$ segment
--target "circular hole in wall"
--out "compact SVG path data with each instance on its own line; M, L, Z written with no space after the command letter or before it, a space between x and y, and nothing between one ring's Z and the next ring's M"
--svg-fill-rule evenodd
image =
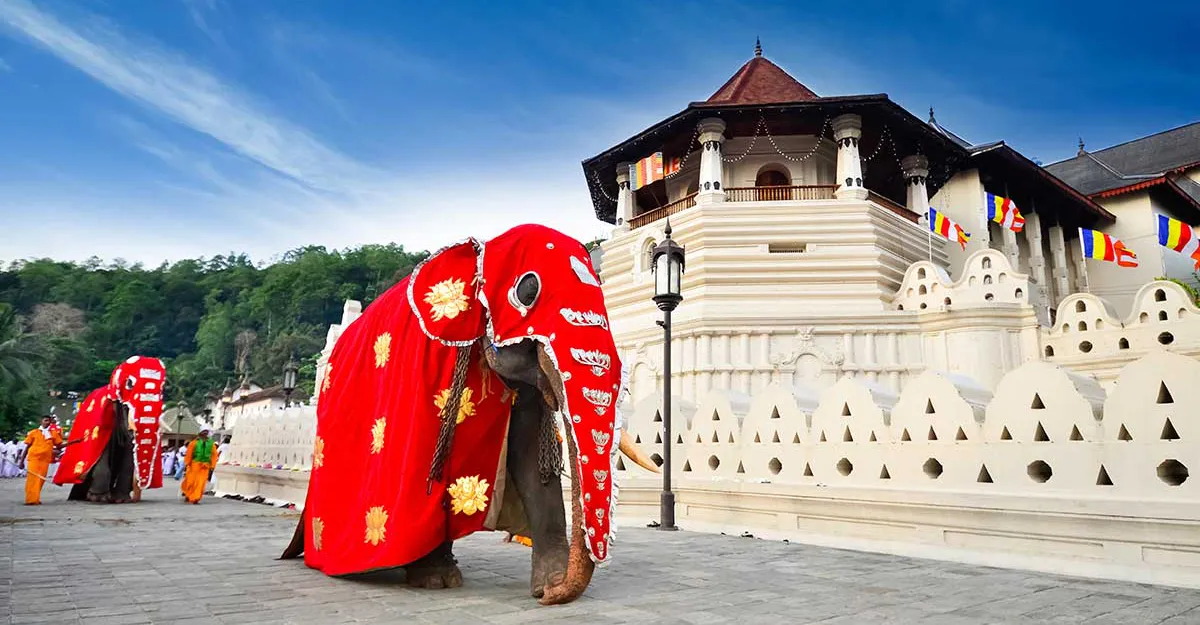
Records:
M925 303L921 303L919 307L919 308L923 310L927 308L927 304Z
M1054 355L1054 350L1052 346L1046 346L1045 349L1045 356L1048 357L1053 357Z
M1079 344L1079 350L1084 353L1088 353L1092 351L1093 345L1088 341L1084 341Z
M715 470L719 467L720 463L719 458L713 454L708 460L708 465L711 470Z
M1038 460L1029 464L1027 468L1027 473L1032 480L1039 483L1046 483L1052 476L1052 469L1045 461Z
M1180 486L1189 476L1189 472L1186 466L1174 459L1166 459L1157 468L1157 474L1160 480L1169 485L1174 486Z
M1014 296L1018 299L1023 299L1024 295L1023 289L1019 288L1015 290Z
M995 296L991 293L986 293L984 297L985 301L993 301Z
M1125 350L1130 348L1129 341L1125 338L1120 338L1118 344L1119 349Z
M1160 344L1164 345L1168 345L1173 343L1174 339L1173 334L1169 332L1163 332L1158 335L1157 339Z
M1164 290L1159 289L1155 291L1154 298L1156 302L1162 302L1166 301L1166 295Z
M1158 316L1159 321L1168 321L1168 313L1165 311L1159 311Z
M846 458L841 458L838 462L836 466L837 471L843 476L848 476L853 470L853 466L851 462Z
M943 467L937 459L933 458L929 458L923 465L922 469L925 474L932 479L937 479L943 472Z
M768 464L768 468L771 474L776 475L780 473L782 469L782 465L778 458L772 458Z

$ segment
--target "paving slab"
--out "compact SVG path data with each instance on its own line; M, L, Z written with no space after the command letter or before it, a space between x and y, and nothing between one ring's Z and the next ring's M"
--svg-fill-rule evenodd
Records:
M424 591L407 588L400 570L338 580L308 569L300 562L275 560L290 539L298 515L294 511L210 497L197 506L183 504L177 497L178 482L169 479L165 489L147 491L142 504L113 506L66 501L66 489L47 487L41 507L22 506L22 480L0 480L0 624L208 623L300 625L355 623L441 623L494 625L536 623L643 624L868 623L1190 623L1200 625L1200 591L1067 577L685 531L671 533L622 526L612 565L597 572L588 593L572 605L544 608L528 595L529 549L484 532L457 543L455 550L467 584L458 590Z

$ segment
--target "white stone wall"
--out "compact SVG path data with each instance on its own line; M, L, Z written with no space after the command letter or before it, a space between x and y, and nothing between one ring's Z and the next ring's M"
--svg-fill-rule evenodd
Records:
M312 455L316 429L316 408L312 406L293 406L288 408L263 409L242 414L235 427L228 452L220 459L220 463L236 466L294 471L311 471Z
M1134 501L1200 501L1200 479L1186 478L1187 472L1200 470L1200 428L1189 418L1200 401L1200 360L1160 350L1126 365L1110 395L1094 380L1043 362L1030 362L1005 375L993 393L968 378L929 370L913 379L898 396L875 384L845 378L823 392L772 384L750 398L712 390L692 411L676 415L673 474L685 478L902 490L941 490L1028 496L1122 497ZM647 449L659 455L662 426L654 397L630 406L628 429ZM647 477L652 474L625 462L617 470L628 477Z
M1119 316L1108 301L1093 294L1077 293L1065 298L1058 309L1054 327L1041 329L1042 359L1095 377L1104 387L1111 388L1122 367L1141 356L1163 350L1200 357L1200 308L1196 307L1185 290L1173 282L1156 281L1144 285L1131 299L1132 310L1125 316Z

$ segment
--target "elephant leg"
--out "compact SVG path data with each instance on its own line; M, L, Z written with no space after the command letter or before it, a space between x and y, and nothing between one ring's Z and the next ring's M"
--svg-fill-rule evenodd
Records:
M462 587L463 581L462 574L452 553L452 542L446 541L422 558L406 566L407 580L408 585L416 588L437 589Z
M90 472L80 483L73 485L69 493L68 500L71 501L84 501L88 499L88 494L92 481Z
M112 500L117 503L129 503L132 499L133 481L134 477L133 438L128 431L113 432L114 441L110 448L114 453L114 458L112 464L113 477L112 482Z
M509 483L516 487L528 519L532 543L531 595L541 599L545 588L558 584L566 576L568 548L562 484L559 474L543 476L541 464L541 449L545 419L553 418L535 387L517 383L518 397L513 407L509 431L507 461ZM549 477L543 484L543 477Z
M108 502L110 498L112 479L111 447L106 447L92 469L86 496L89 501L98 502Z

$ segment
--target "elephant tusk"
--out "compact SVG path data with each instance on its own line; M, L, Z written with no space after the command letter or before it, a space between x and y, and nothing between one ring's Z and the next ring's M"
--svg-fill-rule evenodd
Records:
M622 428L619 443L619 450L627 457L635 463L645 469L655 473L661 473L661 469L651 460L641 448L637 446L624 428Z

